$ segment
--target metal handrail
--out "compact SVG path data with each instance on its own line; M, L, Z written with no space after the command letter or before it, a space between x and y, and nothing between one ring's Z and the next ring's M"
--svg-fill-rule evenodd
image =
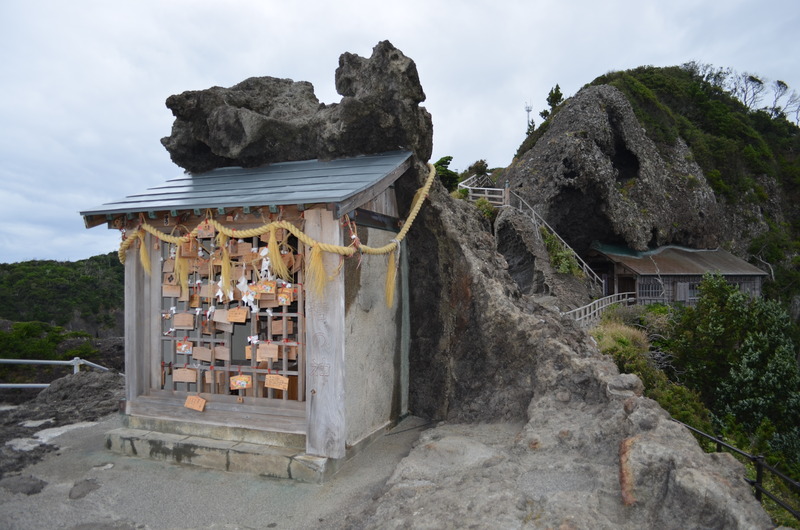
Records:
M623 303L629 304L636 301L636 295L633 291L632 292L618 293L601 298L581 307L565 312L561 312L562 316L568 316L574 319L576 322L588 324L596 320L610 307L616 304Z
M762 494L766 494L770 499L787 511L797 519L800 520L800 513L776 496L764 488L763 483L763 477L764 471L768 471L779 478L792 489L800 495L800 482L794 480L773 467L766 463L763 455L753 455L743 451L733 446L714 436L697 429L677 420L673 419L673 421L685 427L691 431L712 441L716 444L717 452L722 452L723 448L730 450L751 461L754 465L756 469L756 480L744 478L754 489L754 495L759 502L762 502Z
M90 361L84 360L78 357L74 357L73 359L68 361L48 360L12 359L0 359L0 364L20 364L43 365L73 365L73 374L78 373L83 365L104 371L109 371L109 368L104 367ZM47 388L50 384L28 383L22 383L14 384L0 383L0 388Z
M552 234L553 234L564 248L570 251L577 261L582 270L588 277L602 288L605 285L603 279L592 270L588 265L538 213L524 199L514 192L510 190L509 195L509 206L522 213L532 220L537 229L542 225ZM520 206L513 205L511 199L514 199L520 203Z
M536 228L537 237L540 237L539 228L543 226L558 239L561 245L573 255L584 273L589 279L597 284L600 288L604 288L604 280L592 270L588 265L544 219L521 197L507 188L486 188L473 186L479 182L479 178L488 179L485 175L475 175L458 184L458 188L468 190L470 201L475 196L487 198L493 204L503 207L507 206L515 209L530 219ZM519 202L520 206L513 204L512 198ZM500 197L500 201L491 200L496 197Z

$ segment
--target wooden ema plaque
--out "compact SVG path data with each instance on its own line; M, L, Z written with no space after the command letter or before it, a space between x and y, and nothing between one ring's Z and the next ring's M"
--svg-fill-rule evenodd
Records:
M246 307L240 306L228 310L227 317L229 322L236 323L242 323L246 322L249 314L249 310Z
M256 357L256 361L258 362L274 360L277 360L279 356L279 348L278 344L272 343L259 343L257 347Z
M192 359L199 361L212 362L212 352L211 348L198 346L192 349Z
M252 387L252 375L238 375L230 377L230 389L235 390L248 389Z
M203 398L197 395L188 396L185 402L184 407L201 412L203 412L205 408L207 401Z
M173 372L173 382L178 383L178 382L193 383L197 383L197 373L195 369L189 368L176 368Z
M267 374L265 380L265 385L267 388L271 388L279 390L284 391L288 390L289 384L289 378L278 374Z
M180 330L193 330L195 326L195 321L193 313L176 313L173 318L173 328Z

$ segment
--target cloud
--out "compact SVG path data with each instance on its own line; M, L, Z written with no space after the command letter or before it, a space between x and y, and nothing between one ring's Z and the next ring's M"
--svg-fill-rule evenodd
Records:
M158 184L180 173L158 140L169 134L173 118L163 102L170 94L216 86L230 86L252 76L265 75L310 81L322 103L339 102L333 80L340 54L347 51L368 57L377 42L388 39L416 62L434 124L434 158L454 156L451 168L463 170L477 159L486 159L490 166L507 166L525 136L525 102L531 103L536 121L548 92L557 82L567 97L604 72L645 65L668 66L694 60L783 80L800 91L800 76L791 58L800 55L800 41L793 36L800 19L794 0L763 0L756 9L747 0L711 1L573 0L569 1L425 0L379 3L357 0L289 2L274 0L234 0L223 3L207 0L139 0L135 2L32 0L6 0L0 4L0 60L5 68L0 83L0 262L35 258L76 259L114 249L119 235L100 227L86 231L77 212Z

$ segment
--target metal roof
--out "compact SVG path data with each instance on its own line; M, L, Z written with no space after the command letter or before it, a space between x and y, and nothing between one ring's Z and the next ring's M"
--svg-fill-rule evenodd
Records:
M766 275L765 272L724 250L720 249L693 249L675 246L662 247L658 249L642 252L634 251L626 247L619 247L594 244L592 248L618 264L623 265L639 275L702 275L707 272L718 272L724 275Z
M412 152L407 151L393 152L324 161L313 160L276 163L256 168L229 167L198 174L185 174L145 191L80 212L86 219L88 227L91 217L143 212L231 207L301 204L334 204L338 216L353 210L381 193L407 170Z

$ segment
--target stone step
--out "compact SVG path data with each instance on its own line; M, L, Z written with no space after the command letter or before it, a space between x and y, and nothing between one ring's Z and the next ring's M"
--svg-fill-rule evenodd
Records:
M202 422L189 421L174 417L157 417L122 415L122 421L124 426L131 429L150 431L236 442L245 442L253 444L281 447L298 450L306 448L306 438L305 434L233 426L225 423L226 416L222 415L218 418L214 418L211 414L205 414Z
M225 471L247 473L267 477L290 479L303 482L320 484L332 476L344 461L309 455L299 449L238 441L224 440L181 434L166 433L149 430L123 427L106 432L106 447L113 452L131 456Z

